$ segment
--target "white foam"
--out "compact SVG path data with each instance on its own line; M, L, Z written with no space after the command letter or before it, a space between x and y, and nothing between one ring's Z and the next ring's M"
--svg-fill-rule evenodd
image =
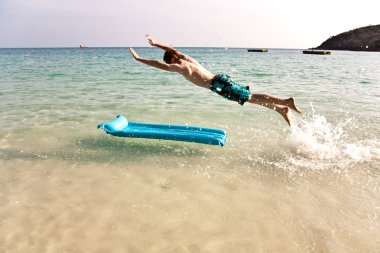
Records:
M347 144L345 150L342 151L348 156L354 160L358 162L365 160L370 159L372 155L371 154L371 147L367 146L357 143L353 143L351 144Z
M290 156L287 162L296 167L303 167L317 169L326 169L333 166L338 167L344 167L352 163L369 161L373 159L379 159L380 149L380 142L376 139L362 140L358 136L356 141L353 131L356 127L354 118L347 118L340 122L334 124L329 122L325 116L319 115L313 110L313 114L300 119L295 120L290 135L287 140L287 144L295 154Z

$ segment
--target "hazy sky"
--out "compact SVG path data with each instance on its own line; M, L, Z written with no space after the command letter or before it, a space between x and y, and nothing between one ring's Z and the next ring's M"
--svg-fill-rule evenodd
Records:
M330 36L359 27L370 25L380 24L380 0L320 0L316 1L296 0L157 0L0 0L0 47L76 47L80 44L86 44L90 46L147 46L144 36L148 32L159 40L175 46L193 46L295 48L305 48L317 46Z

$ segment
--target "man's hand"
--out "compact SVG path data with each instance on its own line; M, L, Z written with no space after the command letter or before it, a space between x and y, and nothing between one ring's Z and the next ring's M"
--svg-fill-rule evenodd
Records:
M133 48L129 48L131 53L136 60L139 60L140 58L136 52L135 52Z
M153 37L148 34L145 35L145 36L148 40L150 45L155 46L156 46L157 42Z
M150 45L155 46L165 51L168 51L174 53L177 51L171 46L163 44L154 39L151 35L147 34L145 35L148 40L150 44Z

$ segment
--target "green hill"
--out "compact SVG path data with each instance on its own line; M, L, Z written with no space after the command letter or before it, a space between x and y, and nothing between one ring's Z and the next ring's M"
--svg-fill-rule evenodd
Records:
M371 26L368 26L348 31L331 37L321 44L317 49L326 50L341 50L364 51L375 51L380 52L380 25L375 25Z

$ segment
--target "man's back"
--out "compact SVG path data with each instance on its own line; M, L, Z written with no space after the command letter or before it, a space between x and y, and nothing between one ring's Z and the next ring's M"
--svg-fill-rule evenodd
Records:
M180 63L170 64L170 70L173 71L177 72L184 76L186 79L199 86L210 89L209 88L211 83L211 81L215 75L210 72L204 68L204 67L199 64L195 63L185 60L180 60Z

